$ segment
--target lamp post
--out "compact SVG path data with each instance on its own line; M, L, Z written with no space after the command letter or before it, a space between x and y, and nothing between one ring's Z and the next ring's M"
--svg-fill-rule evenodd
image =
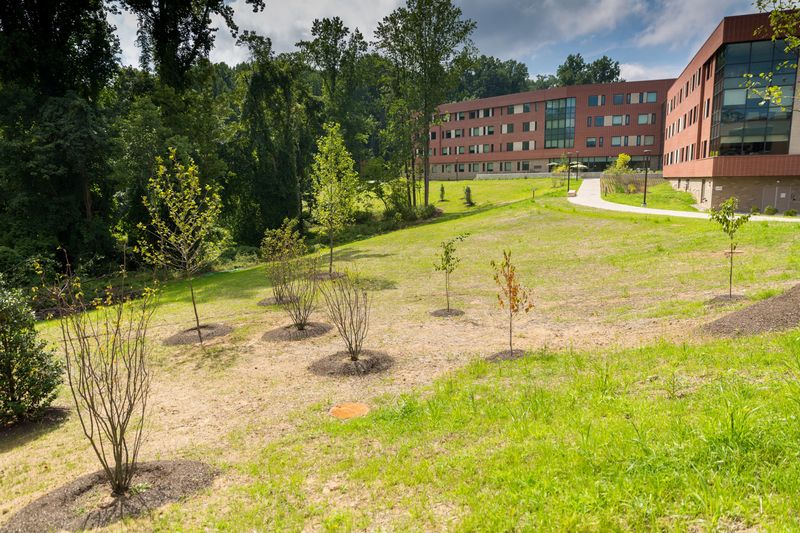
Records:
M567 190L567 194L569 193L570 187L571 167L571 158L572 152L567 152L568 158L568 177Z
M644 150L643 153L646 154L645 165L645 178L644 195L643 200L642 207L647 207L646 199L647 199L648 174L649 166L649 155L652 150Z
M580 165L579 156L579 151L576 150L575 154L576 156L576 182L579 178ZM567 192L569 193L569 186Z

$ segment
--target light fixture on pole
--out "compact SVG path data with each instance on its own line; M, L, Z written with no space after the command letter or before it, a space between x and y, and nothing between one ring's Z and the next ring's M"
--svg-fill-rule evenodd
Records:
M572 152L567 152L568 158L568 163L567 168L568 172L567 193L569 192L570 188L571 167L571 158Z
M650 156L651 150L647 149L642 152L645 154L645 178L644 193L642 207L647 207L647 201L646 203L647 197L648 177L648 173L650 162Z

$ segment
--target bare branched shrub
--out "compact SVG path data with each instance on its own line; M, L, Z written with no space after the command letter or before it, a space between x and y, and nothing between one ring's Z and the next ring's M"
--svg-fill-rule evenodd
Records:
M310 316L316 308L317 291L319 286L318 267L318 260L312 257L294 259L286 267L292 269L290 273L279 279L280 286L275 294L283 294L283 299L278 301L281 307L289 316L297 330L303 331L309 323Z
M370 300L367 292L359 287L358 279L350 274L321 285L320 290L324 297L329 318L335 325L346 345L352 361L358 361L369 326Z
M114 302L113 292L109 287L107 300L99 302L85 302L79 279L67 274L54 290L59 306L61 331L64 344L67 378L82 428L101 464L115 496L123 494L129 489L136 467L142 440L150 387L150 374L147 362L149 348L146 342L148 328L155 306L155 291L147 288L138 300ZM91 306L97 307L94 311L88 311Z
M297 228L299 223L297 219L290 219L286 218L280 228L266 230L261 247L262 255L266 263L266 276L272 287L276 303L281 304L287 301L286 285L290 278L297 274L297 260L308 252L304 239L300 234Z

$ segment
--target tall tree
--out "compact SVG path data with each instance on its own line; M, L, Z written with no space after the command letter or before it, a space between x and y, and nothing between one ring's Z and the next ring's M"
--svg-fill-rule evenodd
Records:
M418 118L416 131L420 144L424 181L424 204L428 205L430 170L429 160L430 138L428 133L440 105L445 102L472 55L473 49L470 37L476 25L474 21L462 18L462 11L450 0L407 0L406 5L398 8L380 22L376 31L377 47L408 76L404 86L408 92L407 102Z
M620 64L605 55L590 63L586 63L581 53L567 55L566 61L557 68L556 76L560 86L565 86L600 83L606 83L622 81L620 77Z
M75 255L105 254L112 248L103 219L108 213L110 191L105 179L109 146L102 93L117 67L118 43L107 20L107 12L103 0L77 0L73 2L22 0L0 3L0 166L0 227L0 245L12 246L24 255L52 255L56 246L62 245Z
M162 82L179 91L185 89L188 82L187 75L192 66L201 58L206 58L213 46L217 29L211 25L213 16L219 16L228 27L233 37L238 35L238 27L234 21L234 7L224 0L118 0L125 7L135 14L138 21L138 41L141 51L141 65L146 69L153 63ZM251 5L254 12L264 10L266 0L245 0L245 4Z
M503 61L495 57L485 55L481 55L461 75L458 86L451 98L453 100L462 100L475 99L517 93L528 89L528 70L526 64L511 60Z
M320 73L322 82L323 96L326 106L326 120L340 124L348 149L358 160L362 159L369 127L366 115L360 104L365 73L361 63L367 50L367 44L357 27L352 32L339 17L314 19L311 32L313 39L309 41L301 41L297 43L308 63Z

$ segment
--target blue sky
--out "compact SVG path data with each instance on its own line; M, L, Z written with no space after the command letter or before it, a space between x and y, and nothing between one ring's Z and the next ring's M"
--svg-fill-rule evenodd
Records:
M480 52L526 63L531 75L552 73L569 53L579 52L589 61L605 54L621 62L623 78L631 80L676 77L723 16L753 12L752 0L456 0L466 16L478 22L473 39ZM253 14L242 0L233 0L237 22L242 29L254 30L271 38L276 51L290 51L296 41L307 38L313 18L340 16L349 27L359 27L370 41L379 20L400 4L400 0L267 0L267 7L263 13ZM121 41L124 64L136 64L138 55L134 42L137 22L131 14L111 15ZM227 31L220 28L212 60L235 63L246 59L246 52L237 47Z

